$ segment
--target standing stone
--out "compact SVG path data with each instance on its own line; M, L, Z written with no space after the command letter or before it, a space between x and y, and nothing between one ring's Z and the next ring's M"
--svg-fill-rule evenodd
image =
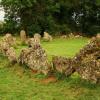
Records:
M83 61L82 59L81 65L78 70L77 70L81 77L86 80L91 81L93 83L95 83L100 82L100 61L95 59L93 56L94 55L91 55L85 58L84 59ZM100 52L99 51L99 53L100 53Z
M22 50L20 55L19 58L19 63L24 64L25 64L30 68L33 70L44 73L45 75L49 73L50 69L50 66L47 59L47 56L44 49L42 49L41 45L36 43L37 44L33 44L35 45L29 48L25 49Z
M12 63L16 63L17 62L17 58L16 53L13 47L10 47L6 52L6 56L7 56L9 61Z
M24 43L26 42L26 32L23 30L21 30L20 33L21 42Z
M17 40L9 33L7 33L3 38L3 42L5 42L9 44L11 46L15 44L15 40Z
M35 40L33 39L35 38L29 38L27 41L28 48L29 47L34 47Z
M8 58L8 60L12 63L16 63L17 62L17 58L14 48L10 46L7 42L1 42L0 47L0 53L1 53Z
M44 32L44 38L43 36L44 41L52 41L53 39L51 35L48 34L50 33Z
M73 39L75 37L73 33L71 33L68 35L70 36L68 37Z
M76 35L75 38L82 38L82 36L80 35Z
M61 38L64 39L68 38L68 36L66 35L62 35Z
M73 60L74 59L69 58L61 57L54 56L52 59L53 66L56 71L62 74L65 74L67 76L73 75L71 74L75 72L74 65L75 64Z
M100 39L96 37L94 38L92 38L90 42L90 43L83 47L80 51L75 57L76 61L78 64L77 63L78 67L77 65L76 70L82 78L92 82L93 83L97 83L100 79Z
M3 40L0 44L0 52L4 54L5 56L7 51L10 47L10 46L7 42L3 42Z
M41 35L37 33L35 34L34 35L34 40L35 42L40 44Z
M7 57L10 62L13 63L17 62L17 58L14 48L12 47L15 43L15 40L12 36L12 35L8 33L8 34L5 35L2 40L0 44L0 52L4 54L3 55Z
M98 33L96 37L100 39L100 33Z

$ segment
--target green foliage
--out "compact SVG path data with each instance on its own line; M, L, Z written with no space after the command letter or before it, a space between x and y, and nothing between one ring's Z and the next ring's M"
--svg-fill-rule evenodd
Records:
M1 35L4 23L2 22L0 22L0 35Z
M98 27L100 27L100 0L2 0L1 4L4 8L5 12L5 20L6 24L4 28L5 33L6 32L9 31L13 33L21 29L24 29L29 35L33 36L34 33L42 33L45 31L47 31L51 33L64 33L77 32L84 33L87 35L91 35L95 34L99 32ZM94 26L96 26L95 28L95 32L94 30ZM92 28L93 26L93 30Z

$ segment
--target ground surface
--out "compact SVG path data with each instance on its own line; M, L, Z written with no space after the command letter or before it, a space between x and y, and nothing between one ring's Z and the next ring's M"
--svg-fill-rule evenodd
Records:
M69 78L66 78L58 80L54 77L47 78L47 77L43 75L37 74L36 73L31 71L28 69L18 65L19 64L14 65L13 67L9 62L4 56L0 55L0 100L100 100L100 86L98 85L90 84L90 83L80 79L80 78L76 73ZM55 39L51 42L42 42L42 45L47 52L48 56L48 59L51 60L51 56L54 55L65 56L69 57L73 57L74 56L76 52L78 52L81 47L82 47L87 43L88 39L84 38L80 39ZM27 46L22 46L20 45L16 47L16 51L19 55L20 50Z

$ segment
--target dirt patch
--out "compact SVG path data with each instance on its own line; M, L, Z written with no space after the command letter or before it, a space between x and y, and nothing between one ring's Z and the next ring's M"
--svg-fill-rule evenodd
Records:
M57 82L57 78L53 76L51 76L49 77L44 79L40 81L41 83L46 84L53 83Z
M32 70L32 73L35 74L39 71L36 70Z

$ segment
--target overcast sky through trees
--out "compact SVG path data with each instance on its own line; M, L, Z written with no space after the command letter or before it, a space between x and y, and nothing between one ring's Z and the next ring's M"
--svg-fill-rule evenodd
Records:
M4 12L2 8L0 8L0 21L3 21L4 19Z
M1 6L0 9L0 21L4 21L4 14L5 14ZM0 1L1 3L1 0Z

